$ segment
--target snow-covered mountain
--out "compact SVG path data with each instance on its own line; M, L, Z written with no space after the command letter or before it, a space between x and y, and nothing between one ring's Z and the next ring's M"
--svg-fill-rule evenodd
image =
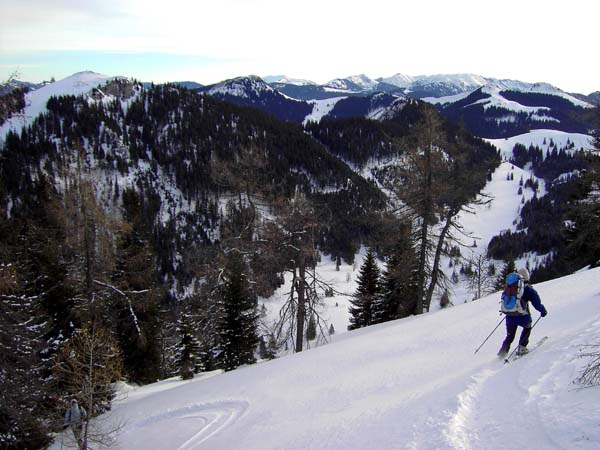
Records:
M364 96L350 96L339 100L331 110L327 113L326 117L334 119L338 119L352 117L364 117L376 120L381 120L390 118L403 107L407 100L406 98L381 92Z
M77 95L89 93L98 86L119 77L110 76L88 71L84 71L46 85L25 94L25 107L23 111L14 115L5 123L0 128L0 142L4 139L9 130L19 132L21 128L30 124L41 113L46 110L46 105L50 97L64 95Z
M291 78L284 75L279 75L277 76L269 76L263 77L264 81L269 84L277 83L294 85L299 86L308 86L312 85L315 86L318 84L314 82L309 80L295 78Z
M407 88L415 81L416 77L411 76L400 73L398 73L390 77L378 78L377 81L389 84L396 86L400 88Z
M231 79L199 89L199 92L224 100L239 104L245 106L251 106L274 115L281 119L296 122L301 122L313 111L313 106L304 101L295 99L283 94L268 84L258 76L251 75Z
M326 89L330 89L336 91L358 92L370 90L377 86L377 82L362 74L359 75L351 76L343 78L338 78L331 80L323 85Z
M337 118L358 116L380 119L392 117L395 109L385 110L399 100L407 97L418 98L435 105L450 120L463 123L475 135L490 139L505 138L523 134L536 129L549 129L563 132L589 135L594 126L585 110L593 105L578 96L567 93L547 83L528 83L515 80L500 80L472 74L440 75L411 77L397 73L392 77L375 81L363 75L336 79L324 85L317 85L311 82L288 83L284 77L271 77L278 80L269 84L257 77L244 77L223 82L205 89L207 93L233 102L255 107L268 112L281 119L294 121L299 123L327 116ZM320 107L326 104L330 105L326 111ZM332 101L324 101L335 99L335 106Z
M532 348L543 336L549 336L545 343L521 359L505 364L494 356L504 336L503 326L496 332L477 354L472 353L499 321L497 293L476 301L419 317L413 317L334 336L329 344L305 352L225 373L213 372L200 375L191 381L167 380L140 388L123 386L118 399L110 412L92 421L92 426L108 427L121 424L116 445L130 450L201 449L294 450L317 449L485 449L494 450L514 448L516 438L521 448L593 450L600 440L600 412L597 407L600 397L598 388L579 390L572 384L589 359L579 357L582 347L600 340L600 306L597 300L600 268L535 285L550 314L534 327L531 339ZM56 450L70 437L66 432L50 449Z

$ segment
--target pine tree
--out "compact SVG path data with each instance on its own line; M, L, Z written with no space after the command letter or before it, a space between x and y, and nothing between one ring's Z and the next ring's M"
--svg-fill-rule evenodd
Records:
M350 302L351 306L349 310L351 316L348 328L350 330L368 326L373 323L373 306L375 302L380 294L380 273L373 251L369 250L361 267L358 279L357 280L358 286L353 298Z
M178 374L183 380L193 378L194 374L201 370L200 345L195 335L197 324L191 312L189 307L184 309L178 322L178 329L181 339L177 351L177 360Z
M111 284L95 282L112 293L112 315L107 320L114 323L124 359L124 368L130 380L140 382L153 382L160 378L161 370L160 333L160 303L163 293L159 285L159 278L154 265L153 252L143 222L142 198L133 191L123 191L126 221L117 240L117 258L114 271L111 277Z
M256 297L250 290L248 281L245 272L245 265L241 255L233 250L228 256L222 289L222 318L219 331L221 341L220 352L218 359L223 370L232 370L243 364L251 364L256 362L255 353L258 342L256 329L258 316L256 311L257 305Z
M382 275L381 286L381 295L376 299L373 316L374 323L380 323L408 316L415 313L417 289L417 258L410 239L410 232L408 226L400 229L398 240L386 265L386 269Z
M306 332L306 336L308 342L309 341L316 339L317 335L316 320L313 313L312 315L311 313L308 324Z
M504 267L497 279L495 286L495 290L503 290L506 282L506 277L511 273L516 272L516 267L515 262L513 258L509 258L506 262Z

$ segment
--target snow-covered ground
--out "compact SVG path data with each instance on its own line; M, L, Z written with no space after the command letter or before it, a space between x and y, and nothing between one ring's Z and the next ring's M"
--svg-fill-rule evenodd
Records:
M47 102L52 96L69 95L78 95L87 93L97 86L115 78L89 71L77 73L61 80L48 84L36 90L30 92L25 95L25 107L24 111L11 117L7 122L0 126L0 141L3 141L10 130L19 131L25 126L30 125L39 114L45 111Z
M504 159L511 159L514 145L518 143L528 147L531 145L537 146L545 152L553 142L559 148L566 148L573 144L572 150L589 150L593 148L593 137L589 135L578 133L569 133L556 130L544 129L536 129L524 134L502 139L484 139L497 147L501 152Z
M340 100L347 98L348 97L343 96L339 97L325 99L321 100L313 100L309 102L314 105L311 113L307 115L303 122L305 125L309 121L320 122L322 118L330 112Z
M227 373L210 373L190 381L167 380L154 385L126 391L110 413L104 416L102 424L120 423L122 427L116 448L125 450L314 449L348 450L385 449L597 449L600 441L600 388L580 390L572 383L586 361L577 358L582 345L600 341L600 268L535 285L550 314L540 321L532 333L532 344L547 334L550 339L528 356L506 365L495 356L504 334L502 326L476 356L474 350L499 321L497 295L418 317L412 317L335 336L330 344L268 362L246 367ZM51 449L60 449L60 439Z
M544 181L539 179L529 172L504 161L492 174L492 180L487 183L480 200L490 200L489 204L473 206L471 212L460 212L458 220L463 228L462 234L458 236L466 246L460 249L464 260L473 259L479 255L485 255L490 241L494 236L505 230L515 231L519 217L522 197L527 201L534 197L533 189L523 189L522 195L518 194L520 178L525 181L531 177L539 183L540 188L537 195L542 197L546 193ZM328 327L332 323L336 334L346 332L349 321L348 311L350 296L356 291L357 285L356 281L367 249L362 248L355 258L354 264L342 263L336 272L335 262L324 254L317 268L317 274L322 281L335 287L338 293L332 297L325 297L320 312ZM286 283L271 297L261 301L267 309L266 321L270 323L277 321L280 309L284 304L290 289L291 278L286 275ZM449 291L451 301L456 304L473 299L474 293L468 288L466 279L461 278L457 284L451 284ZM449 267L449 258L443 256L440 267L449 279L452 275L454 268ZM529 255L517 261L521 268L529 258L531 267L535 267L536 255ZM442 293L437 292L431 309L438 309L437 300ZM500 261L494 261L499 273L504 263ZM369 177L368 165L361 175ZM379 261L381 269L385 268L384 262Z
M476 356L473 351L499 321L496 293L475 302L461 303L472 296L462 281L451 294L455 307L347 333L349 295L353 293L365 249L361 249L354 265L342 264L337 272L334 262L325 257L317 269L320 278L333 285L340 294L324 298L323 318L336 329L329 343L300 353L246 367L228 373L212 372L186 382L173 379L140 388L124 387L112 411L96 420L100 426L122 425L117 447L124 450L277 449L511 449L517 446L530 449L593 449L600 440L599 388L579 391L571 384L584 362L576 357L582 344L600 341L600 268L536 286L550 314L534 330L532 342L547 334L550 339L530 356L505 366L494 357L504 335L501 328ZM520 205L519 180L529 178L529 172L505 162L498 167L484 191L493 198L491 206L478 206L475 215L462 214L461 222L469 236L465 241L477 240L477 246L463 251L463 256L482 254L492 236L505 229L514 229ZM267 318L275 318L289 288L289 280L272 298L262 301L267 307ZM509 150L501 139L497 144L504 154ZM62 444L59 436L52 450L58 450ZM534 194L530 189L524 189L526 200ZM448 271L448 259L441 266ZM545 193L543 183L538 196Z

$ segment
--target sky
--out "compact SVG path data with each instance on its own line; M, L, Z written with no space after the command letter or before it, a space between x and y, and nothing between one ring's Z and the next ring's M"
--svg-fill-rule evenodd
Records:
M398 73L417 75L473 73L489 77L548 82L566 91L586 94L600 89L600 63L597 56L597 19L600 15L600 3L587 0L505 0L501 2L470 0L357 1L353 0L220 0L216 1L152 0L0 0L0 81L17 71L20 79L37 82L55 77L59 79L83 70L156 82L189 80L207 84L242 75L284 75L324 83L330 79L363 73L373 78L388 77Z

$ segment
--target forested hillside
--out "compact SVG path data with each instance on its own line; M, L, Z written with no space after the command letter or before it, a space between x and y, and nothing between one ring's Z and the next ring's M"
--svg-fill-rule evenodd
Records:
M531 167L533 173L544 181L547 192L542 196L536 195L540 188L532 179L519 180L519 196L528 188L534 192L533 198L526 202L523 197L520 212L521 217L515 232L507 231L490 240L488 251L489 257L509 261L514 260L529 252L543 256L541 263L533 268L532 279L537 282L544 281L569 274L586 266L597 267L600 263L600 249L596 236L599 231L600 206L600 142L597 138L595 142L596 152L554 147L552 151L545 151L535 146L525 147L518 144L514 146L512 162L520 167Z
M300 352L319 302L328 289L313 273L321 255L351 261L360 245L368 245L390 260L390 312L385 320L427 311L441 276L436 268L458 211L472 200L499 159L494 148L445 121L429 105L413 100L383 122L364 120L328 121L303 128L251 109L232 105L170 84L146 89L117 78L88 95L51 97L44 112L20 133L8 132L0 156L0 275L2 368L2 442L9 448L39 448L56 424L50 420L63 405L57 400L92 389L87 407L94 415L110 407L111 394L105 382L119 378L145 383L177 374L185 378L197 372L217 368L229 370L255 360L259 346L263 357L273 357L284 345ZM261 329L257 296L269 296L281 283L284 271L295 279L288 307L277 330ZM98 385L86 386L86 379L74 378L71 368L84 366L92 349L111 356ZM410 282L418 294L400 308L402 292L392 287L405 277L404 264L415 265ZM370 160L370 175L361 170Z

